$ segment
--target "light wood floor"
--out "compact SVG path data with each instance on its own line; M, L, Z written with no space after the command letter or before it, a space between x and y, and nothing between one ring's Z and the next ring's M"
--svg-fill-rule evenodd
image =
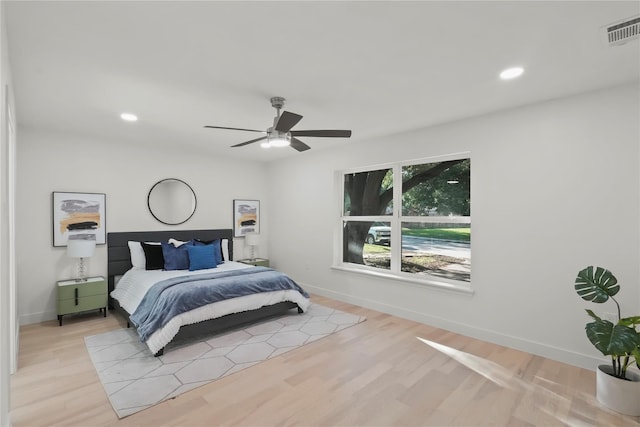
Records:
M252 426L375 426L443 426L447 425L546 426L559 425L640 426L640 418L624 417L601 408L595 400L595 373L589 371L330 299L314 296L313 301L342 310L366 316L367 321L270 360L246 369L121 420L113 412L84 346L83 337L126 326L122 319L111 313L106 319L93 314L67 318L62 328L54 321L22 327L20 334L19 370L11 379L12 426L206 426L229 425ZM417 340L418 336L447 347L436 349Z

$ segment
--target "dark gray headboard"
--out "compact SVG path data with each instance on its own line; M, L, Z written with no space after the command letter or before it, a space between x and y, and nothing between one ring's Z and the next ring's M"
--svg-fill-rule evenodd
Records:
M229 258L233 260L233 233L232 229L213 229L209 230L186 230L164 231L126 232L113 232L107 234L108 260L108 278L109 294L114 288L114 280L115 276L121 275L132 268L128 241L158 242L162 241L166 241L171 238L184 241L194 239L206 240L225 239L229 239Z

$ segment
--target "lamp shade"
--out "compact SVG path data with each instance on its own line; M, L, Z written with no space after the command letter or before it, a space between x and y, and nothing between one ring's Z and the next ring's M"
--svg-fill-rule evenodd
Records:
M96 243L95 240L75 239L67 241L67 256L74 258L88 258L94 255L95 247Z
M260 235L257 233L249 233L245 235L246 240L245 241L246 245L251 246L257 246L259 243L260 239Z

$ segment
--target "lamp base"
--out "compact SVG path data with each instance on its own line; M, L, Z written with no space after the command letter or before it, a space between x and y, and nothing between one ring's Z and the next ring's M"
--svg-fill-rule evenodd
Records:
M87 280L85 272L85 268L84 259L82 256L79 260L78 270L79 278L75 280L77 281L75 282L86 282Z

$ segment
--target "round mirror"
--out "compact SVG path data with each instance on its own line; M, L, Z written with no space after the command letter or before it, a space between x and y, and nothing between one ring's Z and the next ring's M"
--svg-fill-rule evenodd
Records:
M159 181L150 190L148 196L148 207L150 212L154 218L163 223L169 225L177 225L186 222L194 213L197 205L196 196L192 188L186 183L178 179L171 178Z

